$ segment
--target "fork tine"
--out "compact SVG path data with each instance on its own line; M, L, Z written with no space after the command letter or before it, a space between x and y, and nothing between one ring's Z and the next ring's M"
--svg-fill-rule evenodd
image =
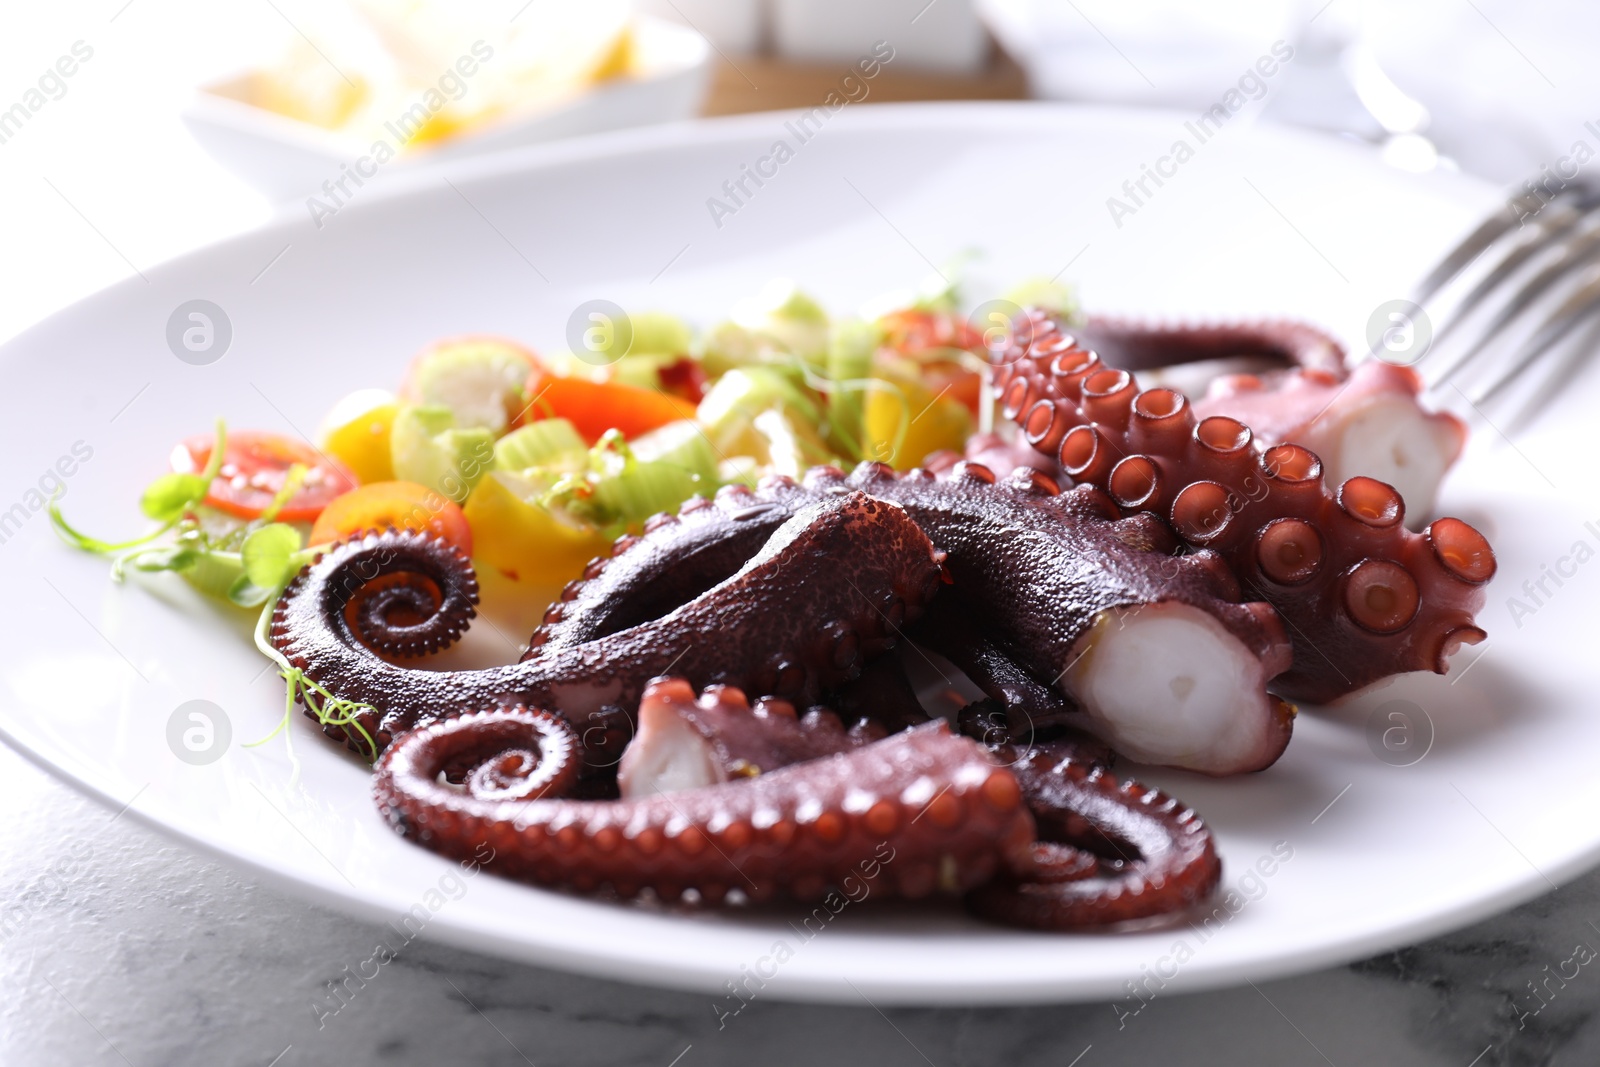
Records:
M1565 352L1560 359L1546 367L1536 376L1533 387L1520 400L1517 407L1507 417L1505 428L1508 433L1519 432L1567 388L1574 373L1578 371L1600 342L1600 316L1586 316L1588 324L1578 337L1565 345Z
M1592 216L1574 211L1569 218L1545 231L1533 230L1518 241L1514 248L1444 315L1437 319L1433 337L1436 344L1450 334L1490 292L1504 283L1531 260ZM1591 230L1566 247L1565 255L1576 245L1590 250L1593 242L1600 242L1600 230ZM1531 297L1537 293L1525 289L1520 296ZM1560 271L1556 271L1544 284L1559 276Z
M1504 210L1491 215L1444 257L1413 291L1412 298L1419 305L1424 303L1495 243L1522 225L1524 218L1530 214L1546 216L1545 225L1550 223L1548 212L1556 211L1564 215L1572 197L1567 194L1577 186L1570 186L1559 191L1547 205L1537 194L1527 193L1515 198Z
M1515 321L1530 309L1535 302L1567 276L1590 265L1600 253L1600 230L1563 249L1554 261L1525 283L1508 299L1473 343L1462 355L1431 376L1437 384L1443 384L1462 370L1475 359Z
M1489 383L1476 390L1471 401L1480 405L1494 396L1546 351L1563 339L1571 330L1600 308L1600 275L1597 275L1570 294L1553 312L1548 320L1498 369Z

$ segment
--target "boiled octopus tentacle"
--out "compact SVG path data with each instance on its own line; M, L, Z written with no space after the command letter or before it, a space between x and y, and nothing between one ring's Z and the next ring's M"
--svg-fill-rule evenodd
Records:
M1284 443L1298 444L1319 456L1329 483L1340 484L1355 476L1366 476L1393 486L1417 520L1432 514L1440 482L1466 446L1467 428L1463 421L1449 412L1426 410L1419 401L1424 382L1414 370L1374 359L1363 362L1345 379L1317 370L1299 370L1272 377L1244 374L1219 377L1193 405L1196 418L1202 421L1212 416L1227 416L1250 427L1262 448Z
M1265 604L1239 604L1239 587L1220 560L1210 553L1174 555L1179 543L1162 524L1148 516L1123 517L1106 494L1086 486L1065 493L1038 471L1018 471L1002 481L982 465L961 464L944 481L922 471L899 476L885 465L866 463L849 476L834 468L814 468L800 484L783 477L768 478L755 491L741 487L686 504L677 522L656 522L643 537L620 545L611 559L592 562L584 578L572 584L531 643L540 651L573 647L633 618L620 603L679 565L694 578L674 577L679 597L716 582L766 530L809 502L859 490L902 508L943 553L950 580L981 608L986 627L1002 637L1024 670L1073 697L1083 708L1088 726L1129 757L1221 775L1259 769L1276 760L1290 736L1292 711L1265 691L1266 684L1289 664L1289 644L1275 613ZM670 607L670 600L657 594L656 607Z
M686 680L674 678L652 681L641 699L635 733L618 766L618 788L623 799L647 796L656 791L691 788L756 776L790 765L845 752L882 739L889 732L870 720L862 720L849 730L832 710L818 706L800 715L792 703L766 696L752 704L742 690L729 686L708 686L698 698Z
M374 790L381 813L400 833L454 859L472 859L486 843L493 851L489 868L518 879L588 892L608 888L626 899L647 889L670 901L692 888L704 902L718 903L734 888L756 901L783 895L809 901L849 879L872 881L875 891L907 897L968 890L989 880L1001 866L1022 864L1035 832L1015 778L974 741L951 734L943 722L928 723L861 747L744 779L621 800L563 800L556 786L571 779L579 742L563 719L547 712L519 708L469 715L419 728L397 740L378 761ZM468 774L465 791L439 781L445 766L475 760L492 765L493 771Z
M1267 321L1204 325L1153 325L1125 319L1091 317L1074 333L1081 344L1096 351L1107 365L1137 373L1142 386L1169 386L1191 397L1198 420L1222 414L1250 426L1260 447L1296 443L1319 455L1328 481L1337 485L1354 476L1369 476L1397 488L1416 523L1432 513L1441 480L1462 452L1466 437L1465 423L1448 412L1430 411L1419 402L1424 382L1412 369L1371 358L1348 370L1343 347L1323 331L1301 322Z
M1273 684L1284 695L1318 702L1331 700L1398 672L1445 669L1454 650L1486 636L1474 621L1496 566L1492 549L1480 533L1458 518L1440 518L1416 535L1403 527L1404 503L1392 486L1359 476L1330 489L1316 454L1297 444L1261 448L1247 425L1222 415L1200 421L1184 395L1163 387L1139 392L1130 373L1109 367L1044 315L1036 313L1027 329L1032 341L992 353L1003 413L1017 421L1027 439L1080 482L1103 487L1124 508L1151 512L1167 520L1188 545L1220 552L1250 595L1269 601L1281 613L1294 639L1294 665Z
M1019 470L1003 481L976 464L960 468L948 483L913 475L900 479L881 466L862 465L848 483L902 505L947 555L947 569L987 631L999 637L1025 671L1059 689L1084 710L1087 727L1132 759L1221 775L1270 766L1290 738L1293 711L1266 692L1266 684L1289 664L1290 646L1275 612L1265 604L1239 603L1239 587L1220 559L1211 554L1171 555L1177 544L1163 524L1141 514L1124 518L1104 493L1085 485L1063 492L1037 471ZM827 485L834 476L819 473L815 481Z
M578 740L562 717L518 707L426 725L398 739L379 761L373 792L382 814L399 832L452 858L480 860L487 845L491 870L534 883L632 897L646 890L671 901L692 889L703 902L718 903L733 889L757 901L783 895L815 900L831 887L868 882L885 894L912 897L966 890L973 909L1002 921L1051 930L1085 929L1180 912L1213 889L1220 868L1204 825L1160 793L1105 776L1092 747L1065 740L1026 748L999 746L992 754L934 721L870 743L831 731L831 743L771 749L777 765L709 783L677 775L671 765L632 768L639 789L619 800L568 800L581 766ZM644 690L639 745L656 719L711 714L719 743L790 722L784 712L763 715L737 690L719 686L697 695L682 679L657 679ZM451 765L469 768L456 788L439 780Z
M1045 930L1088 929L1163 917L1176 918L1212 893L1220 881L1221 864L1211 835L1195 812L1164 793L1132 781L1119 781L1094 764L1036 749L1011 760L1001 757L1015 775L1037 824L1039 838L1024 859L966 896L968 907L990 920Z
M452 578L439 565L448 561L466 575L470 566L413 534L386 532L336 547L307 567L286 589L274 611L270 639L294 667L336 695L372 706L360 722L382 751L396 735L416 725L472 711L523 704L556 710L578 729L587 762L597 772L614 765L632 732L631 716L647 680L671 670L701 684L727 682L810 705L824 692L859 673L863 663L895 644L899 626L919 613L940 585L940 556L902 510L856 492L811 501L781 525L736 572L697 598L655 619L584 644L554 648L521 663L478 671L433 671L400 667L377 654L388 629L371 632L361 627L398 621L365 606L369 594L391 596L394 587L410 579L434 599L409 599L398 622L408 631L423 626L429 602L441 614L454 607ZM331 726L329 732L369 757L355 731ZM794 611L794 593L806 589L806 611Z
M1334 337L1305 322L1276 319L1219 323L1158 324L1111 316L1090 316L1072 332L1086 345L1095 349L1109 365L1134 372L1161 370L1184 365L1207 364L1218 370L1230 369L1238 360L1258 370L1299 368L1342 378L1345 374L1345 350Z

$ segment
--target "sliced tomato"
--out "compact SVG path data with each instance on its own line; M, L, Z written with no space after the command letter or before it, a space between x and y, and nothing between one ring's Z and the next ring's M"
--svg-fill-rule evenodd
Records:
M440 493L418 483L403 481L374 482L355 488L332 500L317 518L310 535L310 544L324 544L339 541L367 531L395 528L426 531L456 546L470 556L473 549L472 530L462 509Z
M950 397L960 402L973 414L977 414L981 398L982 376L976 371L957 362L941 362L925 364L923 376L925 382L936 395Z
M356 480L343 466L301 441L281 435L254 431L229 431L226 436L226 449L218 475L213 481L204 502L210 507L247 520L259 517L282 489L291 467L301 464L306 470L299 487L276 516L283 521L314 521L328 503L356 486ZM211 435L192 437L174 448L170 458L171 469L180 473L201 473L209 462L215 439Z
M981 374L961 361L953 349L983 354L984 336L963 317L952 313L909 309L887 315L881 321L884 331L884 343L893 353L912 359L920 365L920 377L936 394L953 396L976 415L980 403Z
M917 309L906 309L883 316L881 323L885 331L885 342L902 354L914 356L929 349L942 348L956 348L981 352L984 336L964 317L957 314Z

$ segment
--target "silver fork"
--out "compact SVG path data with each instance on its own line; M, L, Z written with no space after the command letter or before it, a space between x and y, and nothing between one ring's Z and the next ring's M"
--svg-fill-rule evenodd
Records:
M1453 386L1475 407L1498 396L1531 365L1569 339L1579 326L1589 326L1571 345L1563 370L1586 358L1600 338L1600 183L1571 181L1548 197L1530 191L1512 199L1504 209L1490 216L1437 264L1412 292L1412 302L1421 307L1432 325L1432 341L1415 363L1432 391ZM1501 357L1485 362L1480 358L1504 341L1510 348ZM1543 375L1544 393L1559 386L1565 374ZM1544 398L1541 394L1523 407L1526 412ZM1462 329L1469 322L1479 326L1475 332Z

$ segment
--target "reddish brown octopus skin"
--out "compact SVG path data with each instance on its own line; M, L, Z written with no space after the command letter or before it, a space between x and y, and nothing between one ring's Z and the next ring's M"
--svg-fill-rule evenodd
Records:
M339 696L371 706L358 720L380 752L402 731L454 715L523 703L553 709L575 723L590 770L601 774L615 763L632 731L630 717L647 680L671 668L701 685L726 681L810 705L826 691L858 674L865 662L895 644L898 624L915 617L940 586L939 555L903 511L858 493L815 500L792 513L725 581L664 616L579 646L560 648L517 664L477 671L434 671L401 666L401 658L448 645L462 631L477 593L470 566L455 550L416 532L387 531L338 546L321 556L290 583L275 608L269 635L276 648L311 680ZM373 757L359 731L331 725L326 732L367 757ZM807 612L793 611L795 588L807 589Z
M732 889L756 901L785 897L815 900L834 888L905 897L967 892L970 907L993 920L1047 930L1091 929L1181 913L1214 888L1220 869L1210 836L1198 819L1158 792L1107 777L1094 742L1068 739L1037 746L979 746L935 720L869 743L834 729L796 746L791 711L752 705L740 690L713 686L699 695L681 678L652 680L642 696L641 721L697 715L720 747L748 742L753 732L775 729L765 770L669 792L647 787L621 800L570 800L581 769L580 744L565 720L547 712L518 708L468 715L421 727L397 739L377 762L373 793L382 816L402 835L454 859L481 861L487 847L491 871L536 884L631 898L645 891L672 901L691 889L703 903L719 904ZM464 768L459 788L439 781L451 767Z
M1225 375L1214 380L1206 393L1193 401L1196 417L1201 420L1216 414L1231 417L1249 425L1258 440L1271 444L1286 443L1300 444L1315 452L1320 442L1314 436L1317 416L1346 391L1361 385L1354 380L1359 375L1373 392L1392 392L1414 400L1424 386L1416 371L1375 359L1363 362L1352 374L1338 376L1322 371L1296 370L1274 377L1246 374ZM1465 442L1466 428L1459 418L1442 411L1434 416L1452 432L1458 453Z
M1274 376L1231 375L1213 380L1205 394L1193 403L1197 420L1223 415L1249 426L1262 448L1283 443L1297 444L1320 456L1330 481L1339 482L1355 476L1369 476L1395 487L1416 519L1431 515L1441 480L1462 453L1467 439L1467 424L1449 412L1427 410L1420 401L1424 381L1413 369L1369 358L1344 379L1316 370L1297 370Z
M977 914L993 921L1045 930L1085 930L1165 917L1175 919L1212 894L1221 879L1221 864L1212 836L1195 812L1164 793L1132 781L1120 781L1095 764L1071 758L1059 759L1047 750L1033 750L1011 761L999 755L1016 776L1037 823L1039 838L1023 860L967 895L967 905Z
M1048 737L1081 724L1082 711L1071 699L1032 676L1016 662L1017 655L975 622L982 614L968 604L959 590L951 589L942 593L907 636L918 645L933 649L949 659L994 705L1003 723L1004 740L1027 744L1037 737ZM999 736L995 727L991 725L975 736L987 739Z
M637 622L641 613L663 611L718 581L794 509L831 495L860 491L901 507L945 555L945 567L955 589L966 590L985 627L999 638L1019 667L1048 687L1063 683L1064 668L1082 658L1080 644L1107 614L1167 603L1192 607L1226 631L1253 659L1265 680L1288 667L1290 646L1275 612L1263 603L1239 603L1239 587L1220 559L1209 553L1174 555L1178 542L1162 523L1142 514L1124 518L1105 494L1087 485L1065 492L1038 471L1020 470L1003 480L979 464L960 464L946 480L921 470L899 475L883 464L863 463L848 477L835 468L813 468L800 484L783 477L766 478L756 490L738 487L720 491L715 500L691 499L671 521L654 521L643 537L621 541L610 559L596 560L567 589L530 641L530 656L582 645ZM1185 757L1173 764L1214 774L1239 773L1271 765L1289 741L1292 711L1264 695L1239 714L1261 717L1235 749L1205 764ZM1132 752L1147 762L1174 762Z
M1200 362L1239 359L1260 361L1267 367L1298 368L1342 379L1345 375L1345 351L1338 341L1313 325L1293 320L1273 319L1218 323L1153 323L1108 316L1090 316L1073 331L1081 342L1097 351L1109 365L1135 372Z
M1293 698L1325 703L1391 675L1416 670L1446 671L1448 658L1462 643L1476 643L1486 636L1474 621L1495 568L1493 551L1479 532L1457 518L1439 518L1418 535L1404 529L1404 503L1391 487L1368 478L1354 477L1335 489L1325 485L1318 457L1296 444L1259 448L1245 424L1220 415L1198 423L1187 399L1168 388L1138 392L1131 374L1109 367L1044 314L1034 312L1016 334L1030 341L991 353L1003 412L1039 451L1057 458L1068 476L1105 489L1124 509L1149 511L1168 521L1189 546L1221 552L1249 594L1271 603L1283 616L1295 643L1294 664L1274 685L1277 691Z
M1033 837L1033 824L1015 778L974 741L951 734L942 721L919 726L859 748L741 780L631 800L573 800L560 798L560 790L574 779L579 745L566 722L548 712L514 709L469 715L419 728L397 740L378 761L373 792L382 815L402 834L453 859L471 859L486 844L493 852L488 867L512 878L585 892L608 889L627 899L647 889L669 901L692 889L707 903L719 903L732 888L757 901L783 896L812 901L848 879L872 881L876 891L910 898L968 890L989 880L1003 864L1022 864ZM440 783L438 774L449 764L486 760L491 769L469 775L466 792ZM518 773L531 784L518 788Z
M618 786L623 797L645 795L659 787L663 771L690 772L700 785L757 776L770 771L851 750L882 739L889 732L872 719L863 717L847 730L837 713L819 705L802 714L788 701L763 696L752 703L738 687L710 685L697 697L692 687L682 678L665 678L650 682L640 703L634 735L618 767Z

